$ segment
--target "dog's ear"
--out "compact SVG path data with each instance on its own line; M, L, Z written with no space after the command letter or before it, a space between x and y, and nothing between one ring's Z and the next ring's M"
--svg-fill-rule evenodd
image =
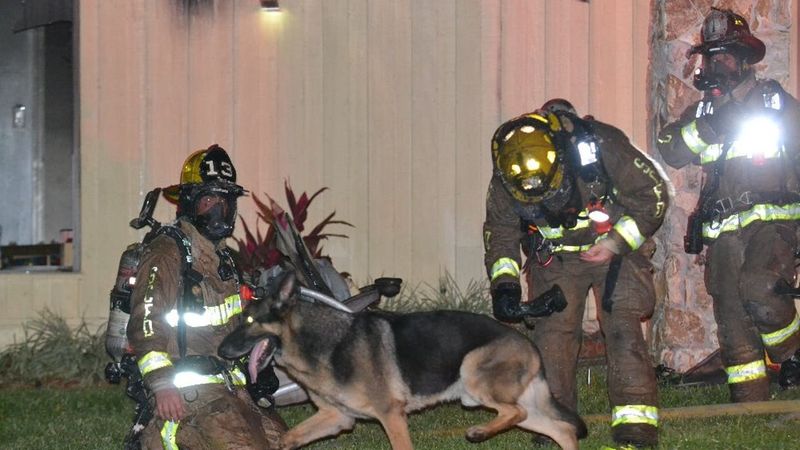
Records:
M295 296L297 288L296 275L293 271L288 271L284 276L280 284L277 297L278 303L279 305L286 306Z

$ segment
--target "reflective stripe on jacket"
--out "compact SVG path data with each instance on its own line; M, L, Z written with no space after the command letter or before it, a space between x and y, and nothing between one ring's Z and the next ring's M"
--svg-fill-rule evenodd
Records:
M773 80L758 80L752 74L729 94L699 101L686 108L679 119L664 127L658 135L658 149L667 164L675 168L681 168L690 163L702 165L706 171L706 181L717 183L708 200L712 203L729 199L738 199L749 193L800 193L800 120L800 103ZM784 203L780 200L763 200L749 205L747 210L733 210L733 214L716 217L704 223L703 237L711 242L723 233L739 230L756 221L794 221L800 219L800 203ZM730 137L716 135L706 114L726 107L725 102L737 101L739 112L734 117L735 123L728 124L733 130ZM722 142L731 142L726 151ZM789 198L783 202L793 202Z
M174 239L163 234L150 241L143 254L137 275L137 280L148 280L134 286L131 302L131 315L127 329L128 339L137 357L145 384L153 391L173 387L176 370L175 364L180 358L177 340L177 299L182 293L183 276L180 251ZM216 356L219 343L240 323L242 306L238 293L238 281L234 278L223 281L218 274L219 262L218 247L204 237L188 222L182 219L176 223L191 242L192 268L203 275L202 282L192 287L192 293L201 303L202 310L188 310L186 317L186 355Z
M735 231L745 227L756 221L779 221L796 220L800 219L800 203L794 203L785 205L757 204L745 211L728 216L718 222L704 222L703 227L703 237L709 239L716 239L721 234L727 232Z

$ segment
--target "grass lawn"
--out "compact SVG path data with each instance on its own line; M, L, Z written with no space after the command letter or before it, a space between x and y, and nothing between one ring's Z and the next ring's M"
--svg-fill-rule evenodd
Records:
M103 385L95 388L36 388L0 389L0 449L118 449L130 423L133 404L125 397L123 387ZM660 449L800 449L800 415L762 415L662 420ZM463 437L466 428L491 417L491 413L483 410L467 410L456 404L447 404L410 416L410 429L416 449L532 449L529 433L514 429L482 444L470 444ZM389 449L388 442L379 424L360 420L352 432L311 445L308 449ZM666 388L661 391L662 408L715 404L727 402L728 395L726 386ZM593 368L592 383L587 385L585 368L579 379L581 414L588 415L606 412L607 408L603 378L600 368ZM597 449L611 442L608 424L604 421L590 423L590 437L580 442L583 449ZM309 404L281 409L281 413L290 426L298 423L315 411ZM775 389L774 398L778 400L800 400L800 390L780 391Z

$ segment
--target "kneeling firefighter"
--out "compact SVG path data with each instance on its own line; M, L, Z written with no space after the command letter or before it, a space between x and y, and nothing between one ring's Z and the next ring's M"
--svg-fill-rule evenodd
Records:
M127 337L146 388L151 393L155 416L144 428L141 437L142 448L243 449L277 449L286 426L274 410L257 406L246 389L247 379L240 366L216 357L218 344L242 321L243 300L239 294L241 281L225 242L235 227L237 198L246 192L236 182L236 171L227 153L221 147L214 145L190 155L185 162L180 177L180 184L165 189L164 196L178 203L177 220L147 242L142 253L131 298L131 314L127 329Z
M706 244L705 287L712 297L721 355L727 374L731 397L734 402L769 400L770 394L764 352L773 362L781 364L779 382L784 388L800 384L800 324L791 291L795 278L796 234L800 208L800 104L774 80L756 78L753 66L765 56L766 46L752 34L745 19L732 11L712 8L701 27L701 42L689 51L702 56L701 66L695 73L694 86L704 94L702 99L689 106L678 119L663 128L658 136L658 148L667 164L679 169L691 163L702 165L705 179L697 207L689 218L685 246L686 253L700 254Z
M589 118L578 118L568 101L549 101L537 112L523 115L502 124L493 135L491 151L494 171L488 190L484 228L485 264L489 276L495 317L503 321L519 320L514 311L520 306L520 245L527 255L533 299L557 285L563 290L567 303L566 309L535 321L532 337L541 353L547 378L556 399L569 408L577 411L576 370L582 335L582 319L589 288L602 295L602 308L598 308L600 326L606 340L608 364L608 392L612 410L611 427L614 441L619 444L648 447L656 445L658 418L655 372L641 329L641 322L653 313L655 296L649 259L653 246L644 244L661 224L668 204L667 183L653 162L634 147L620 129Z

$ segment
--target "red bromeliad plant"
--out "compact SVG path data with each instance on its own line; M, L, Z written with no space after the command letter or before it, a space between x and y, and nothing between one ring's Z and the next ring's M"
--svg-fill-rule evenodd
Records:
M288 219L285 212L272 197L265 193L268 200L268 204L259 200L254 194L252 197L258 208L258 213L254 233L244 220L240 217L245 235L244 239L233 237L239 247L234 253L241 272L250 276L255 270L269 268L277 264L283 256L277 248L276 237L276 224ZM327 225L338 224L352 227L353 225L347 222L333 219L335 211L331 213L323 220L304 235L305 223L308 216L308 209L314 199L328 188L324 186L309 197L305 191L297 199L287 180L285 182L285 194L289 208L289 213L297 230L301 235L312 257L317 258L325 257L322 253L321 241L330 237L337 237L348 238L347 234L325 233L322 231ZM259 226L261 220L268 226L263 235Z

